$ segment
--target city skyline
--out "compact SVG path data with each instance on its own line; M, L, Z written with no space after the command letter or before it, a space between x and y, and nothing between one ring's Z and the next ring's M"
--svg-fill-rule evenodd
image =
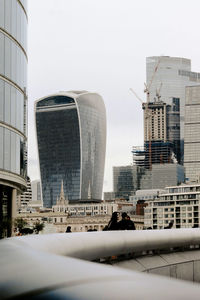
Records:
M182 1L181 8L181 15L179 4L170 1L164 5L158 1L141 1L137 3L117 1L103 1L94 3L87 0L83 2L79 1L68 2L60 0L59 5L53 0L40 2L42 1L29 1L29 146L29 175L32 180L38 178L35 135L33 116L33 100L60 90L85 89L97 92L103 97L106 106L108 123L108 135L106 159L106 168L104 184L104 191L112 191L112 167L119 165L129 165L132 161L131 149L133 145L143 145L143 114L140 102L128 91L131 86L144 101L143 84L146 76L145 67L145 61L148 56L161 54L191 59L192 69L196 72L200 71L200 63L198 53L199 43L194 28L198 28L198 13L200 4L196 3L190 4L186 1ZM185 22L191 14L190 22ZM173 18L179 26L174 26Z

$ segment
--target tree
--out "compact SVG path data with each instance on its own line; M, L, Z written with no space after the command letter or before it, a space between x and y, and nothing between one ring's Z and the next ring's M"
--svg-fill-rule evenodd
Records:
M14 222L14 225L19 231L21 233L23 228L27 225L27 222L22 218L16 218Z
M45 226L44 223L40 223L39 221L37 222L36 223L34 227L34 231L35 230L38 235L40 230L41 232Z

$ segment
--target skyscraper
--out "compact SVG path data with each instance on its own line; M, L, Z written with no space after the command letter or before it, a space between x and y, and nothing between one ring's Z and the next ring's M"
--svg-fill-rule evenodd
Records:
M32 196L32 201L41 201L41 189L40 182L39 180L35 180L31 182Z
M17 196L17 201L18 211L25 211L27 208L29 204L32 200L32 191L30 178L27 175L27 187L25 191L25 192L22 193Z
M185 116L185 128L184 149L184 164L186 176L190 181L194 181L199 180L200 176L200 84L199 86L187 87L186 89L186 93Z
M27 154L26 145L27 123L26 119L27 101L26 91L27 83L27 13L26 0L1 0L0 3L0 224L4 226L0 226L0 237L11 234L11 227L8 225L14 216L16 201L16 196L17 190L22 191L26 186L26 158Z
M74 91L70 92L64 92L39 99L35 104L36 123L38 146L40 166L42 193L44 207L52 207L56 202L57 197L59 193L62 180L65 194L71 203L83 201L100 201L102 197L105 158L106 136L106 118L105 107L102 98L97 94L84 91Z
M160 100L157 100L153 102L145 103L144 102L142 106L144 111L144 146L146 150L145 159L145 163L146 167L149 163L151 169L151 164L160 163L174 163L176 162L180 163L180 113L179 98L173 98L170 105Z
M133 195L133 193L136 189L136 185L134 181L135 176L134 175L134 167L130 165L126 166L117 166L113 167L113 189L115 196L115 198L122 198L128 200L130 195Z
M147 86L152 82L150 88L150 102L153 102L154 98L156 98L156 90L161 88L160 92L162 100L168 104L171 104L172 98L180 98L180 127L181 149L181 160L183 164L183 155L184 151L183 147L184 131L184 120L185 98L185 86L197 85L200 80L200 73L191 72L191 61L188 59L176 57L164 56L153 56L151 57L147 57L146 62L146 78ZM156 65L157 66L156 73L155 71Z

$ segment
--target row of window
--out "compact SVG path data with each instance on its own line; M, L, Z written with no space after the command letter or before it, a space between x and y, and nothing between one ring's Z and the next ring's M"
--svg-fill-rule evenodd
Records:
M24 133L25 128L24 111L24 104L25 102L23 94L20 92L15 88L9 84L0 79L0 121L4 122L14 127L23 133Z
M25 50L26 52L27 46L27 19L25 14L21 6L17 0L0 0L0 28L4 29L6 31L13 37L18 41ZM26 1L20 1L24 3L25 10L26 8Z
M0 31L0 54L1 52L0 59L0 74L10 79L19 86L23 91L26 86L27 88L27 61L25 55L19 46L7 37L2 33Z
M1 127L0 128L0 169L2 169L24 176L26 175L26 164L27 164L25 156L26 147L25 143L21 137L15 133L5 128Z

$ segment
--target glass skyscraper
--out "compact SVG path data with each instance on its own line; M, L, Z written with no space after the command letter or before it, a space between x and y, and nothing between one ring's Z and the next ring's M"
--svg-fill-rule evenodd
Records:
M64 192L71 203L83 201L100 201L102 197L105 158L106 138L106 115L104 103L101 97L97 94L84 91L75 91L71 92L66 92L53 95L40 99L35 102L36 125L40 168L43 203L44 207L51 207L56 204L56 200L59 195L62 181L63 179Z
M27 165L26 160L27 154L26 147L27 121L26 123L27 100L26 94L27 82L27 11L26 0L0 0L0 226L0 237L11 234L11 226L9 225L14 215L17 190L22 191L26 186L26 169Z
M195 181L200 179L200 85L193 87L186 87L186 93L185 116L185 128L184 149L184 165L185 169L186 177L189 181Z

